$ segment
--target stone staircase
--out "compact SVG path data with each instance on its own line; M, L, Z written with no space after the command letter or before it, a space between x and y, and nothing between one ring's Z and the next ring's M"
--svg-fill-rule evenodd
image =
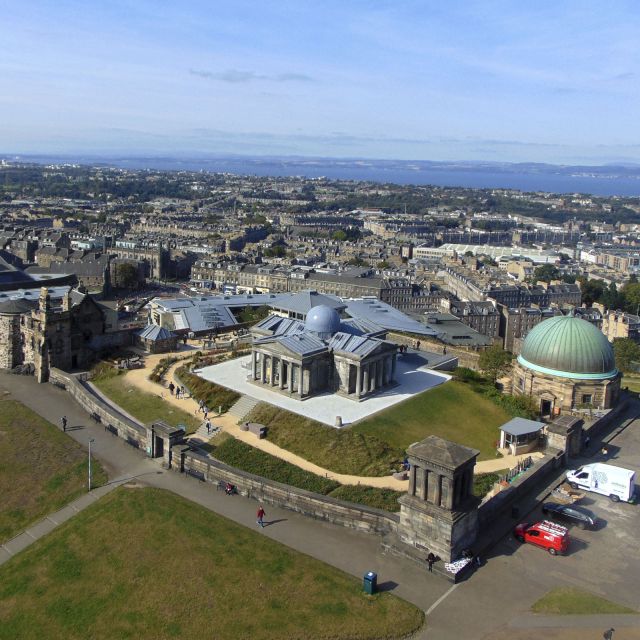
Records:
M237 418L240 423L254 408L260 401L250 396L244 395L228 410L229 414Z

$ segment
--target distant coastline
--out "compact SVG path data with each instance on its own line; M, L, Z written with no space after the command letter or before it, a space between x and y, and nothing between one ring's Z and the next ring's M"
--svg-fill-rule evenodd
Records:
M144 169L168 171L201 171L262 176L303 176L309 178L325 177L331 179L365 181L384 183L427 185L446 187L497 189L513 189L528 192L537 191L562 194L577 193L603 196L640 197L640 166L578 166L539 164L534 163L450 162L284 157L203 156L199 157L138 156L40 155L22 155L0 154L0 158L10 161L41 164L66 163L107 166L125 169Z

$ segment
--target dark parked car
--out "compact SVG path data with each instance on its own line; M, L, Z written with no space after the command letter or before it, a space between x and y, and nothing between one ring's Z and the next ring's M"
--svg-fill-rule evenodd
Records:
M597 518L593 513L586 509L570 505L566 505L550 502L542 504L542 512L545 516L549 516L555 520L561 520L569 523L578 525L582 529L597 527Z

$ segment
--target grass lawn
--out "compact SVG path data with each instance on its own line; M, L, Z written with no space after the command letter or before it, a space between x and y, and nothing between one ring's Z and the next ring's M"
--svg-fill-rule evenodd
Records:
M605 614L633 614L638 612L628 608L611 602L601 597L573 587L561 587L550 591L532 606L532 611L536 613L559 615L582 615Z
M202 422L190 413L175 407L157 395L141 391L127 382L127 374L112 369L112 372L101 373L90 381L115 403L127 412L145 424L158 420L163 420L173 426L181 423L186 425L188 434L194 432Z
M267 538L259 532L238 525L170 493L155 489L130 489L123 487L106 496L0 568L0 640L53 638L106 640L110 639L161 640L167 638L214 638L218 640L303 638L364 639L401 637L417 629L423 622L423 612L389 593L368 596L362 592L359 580Z
M624 374L624 375L621 381L621 388L628 387L630 391L640 393L640 376L629 374Z
M6 541L46 515L60 508L87 490L87 454L82 447L57 427L48 422L17 401L6 399L0 401L0 500L0 542ZM93 459L92 469L94 485L98 486L106 482L106 475L99 463Z
M404 455L404 451L388 444L377 436L348 429L339 430L334 428L266 403L259 403L245 419L268 426L267 439L282 448L292 452L322 467L338 473L367 476L382 476L389 475L392 469L398 469Z
M353 432L375 437L393 447L404 450L410 445L431 435L436 435L451 441L480 450L479 460L496 458L495 444L499 437L498 427L508 421L511 417L508 413L487 398L474 391L467 385L453 380L424 392L358 423L352 428Z
M393 512L401 510L397 500L404 493L393 490L359 485L342 485L335 481L319 476L253 447L226 434L220 434L226 437L216 442L212 439L205 449L215 458L229 465L263 477L299 488L339 499Z

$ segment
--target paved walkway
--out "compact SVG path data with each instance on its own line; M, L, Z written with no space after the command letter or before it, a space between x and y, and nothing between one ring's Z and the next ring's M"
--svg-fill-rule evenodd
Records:
M84 494L61 509L47 516L13 538L0 545L0 566L4 563L42 537L46 535L87 507L128 480L129 478L115 480Z

